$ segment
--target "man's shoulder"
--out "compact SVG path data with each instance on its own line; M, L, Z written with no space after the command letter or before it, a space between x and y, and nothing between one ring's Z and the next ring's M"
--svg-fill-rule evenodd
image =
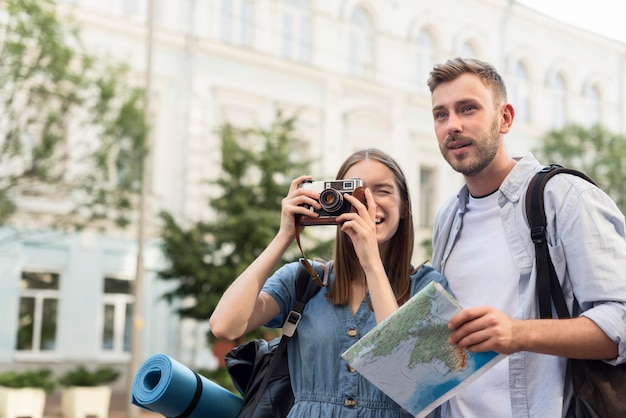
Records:
M449 214L455 212L462 204L462 203L466 198L462 197L469 194L468 189L467 191L467 186L464 185L457 193L448 197L438 208L436 217L436 221L440 220L443 218L447 218ZM434 223L437 224L437 222Z

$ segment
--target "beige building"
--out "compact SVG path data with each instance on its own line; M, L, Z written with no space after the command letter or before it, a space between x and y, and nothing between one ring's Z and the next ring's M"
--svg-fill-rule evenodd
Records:
M433 64L455 56L471 56L492 62L504 77L517 113L513 130L508 136L508 147L515 156L532 150L546 131L573 121L587 126L599 122L614 132L626 134L626 45L553 20L510 0L154 0L153 38L148 37L148 0L60 0L61 9L72 13L83 28L83 38L93 51L112 55L130 64L139 83L146 79L148 51L151 47L151 104L154 126L149 220L162 208L184 219L199 220L211 216L206 203L210 190L205 181L219 176L219 143L215 128L228 121L242 128L269 124L277 109L298 113L301 155L315 160L314 177L330 178L344 158L355 149L379 146L395 157L406 172L414 201L417 242L430 237L434 214L439 204L459 187L462 179L441 159L434 135L426 78ZM14 350L18 324L12 321L0 343L0 364L79 360L121 362L129 361L124 307L133 302L129 295L103 293L101 284L85 288L87 296L72 295L72 286L63 286L40 297L58 300L58 331L51 349ZM17 285L23 271L55 272L60 282L133 280L136 245L132 237L104 236L90 232L47 247L24 240L0 251L0 271L16 283L15 291L1 293L0 306L6 318L15 318L22 297ZM156 281L154 273L159 256L153 247L146 280L146 331L144 355L164 352L195 368L214 364L204 344L206 325L177 321L170 307L157 299L164 285ZM71 330L90 328L79 340ZM426 257L417 247L416 262ZM104 313L114 311L114 324ZM80 298L71 310L63 307Z

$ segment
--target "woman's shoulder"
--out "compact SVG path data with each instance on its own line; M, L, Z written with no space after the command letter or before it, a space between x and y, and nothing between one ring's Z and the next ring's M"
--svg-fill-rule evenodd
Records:
M414 294L433 281L434 281L440 284L446 289L448 289L448 285L447 281L443 275L436 270L430 265L427 264L429 260L427 260L415 268L414 272L410 276L412 290L412 294Z

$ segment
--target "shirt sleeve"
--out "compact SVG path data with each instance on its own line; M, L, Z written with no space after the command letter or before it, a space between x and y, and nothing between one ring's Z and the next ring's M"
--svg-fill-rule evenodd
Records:
M273 274L267 281L261 290L273 297L280 307L280 313L264 325L270 328L281 328L287 315L295 301L295 281L299 266L299 262L293 262L284 265Z
M581 179L564 176L557 176L546 185L546 202L561 202L559 207L547 205L546 212L548 227L556 225L556 229L551 231L550 251L557 274L561 277L570 277L562 284L564 292L572 292L584 316L595 322L619 347L619 354L614 363L626 363L626 275L626 238L623 215L606 193ZM556 180L553 188L549 187ZM573 315L581 314L580 310Z

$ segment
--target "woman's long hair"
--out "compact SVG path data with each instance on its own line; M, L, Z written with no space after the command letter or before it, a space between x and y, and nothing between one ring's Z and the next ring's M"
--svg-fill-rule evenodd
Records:
M411 262L414 244L414 232L411 203L405 176L396 161L384 152L377 149L364 149L354 153L347 158L339 169L335 179L343 179L350 168L357 163L364 160L372 160L382 163L393 172L397 186L400 192L402 203L400 220L397 231L387 244L384 253L381 253L382 262L386 269L389 281L399 303L405 301L409 294L410 281L408 276L414 271ZM352 278L363 274L362 269L350 238L337 226L336 238L334 248L334 262L335 278L329 290L328 295L335 305L348 305Z

